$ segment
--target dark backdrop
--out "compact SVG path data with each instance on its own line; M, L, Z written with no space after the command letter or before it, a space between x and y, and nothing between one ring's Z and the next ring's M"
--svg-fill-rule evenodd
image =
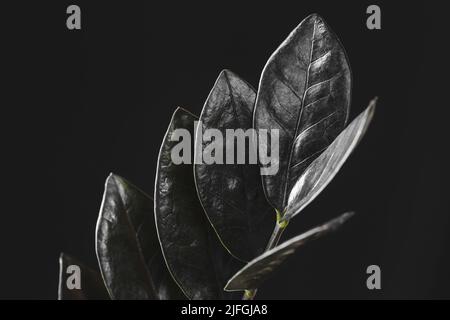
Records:
M9 81L15 88L6 93L12 97L4 109L3 135L7 140L4 158L12 161L4 168L5 186L8 190L1 221L1 269L0 298L56 298L59 251L65 251L95 267L94 232L105 179L110 172L120 174L150 193L153 189L157 153L172 112L180 105L199 115L206 97L220 71L228 67L256 87L262 69L270 55L300 21L312 12L319 12L340 37L347 51L353 72L352 118L365 108L372 97L380 96L374 120L365 138L334 180L318 198L290 224L285 239L348 210L355 210L358 215L339 232L308 245L287 261L261 289L257 297L286 299L307 298L450 298L450 219L448 207L447 162L444 156L448 146L445 121L448 102L439 98L441 79L442 43L446 41L437 34L440 28L434 16L438 9L431 3L380 1L272 1L266 3L222 0L202 3L165 1L164 5L149 1L71 1L22 5L2 15L18 14L7 26ZM65 8L74 2L82 8L82 31L68 31L65 25ZM366 7L374 2L382 8L382 30L371 31L366 28ZM366 287L366 267L372 264L380 265L382 273L382 291L369 291Z

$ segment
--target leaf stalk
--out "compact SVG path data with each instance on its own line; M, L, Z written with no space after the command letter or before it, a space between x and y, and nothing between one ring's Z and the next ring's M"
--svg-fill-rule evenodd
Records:
M289 220L282 220L283 213L282 213L276 209L275 208L276 214L276 222L275 227L269 240L266 248L264 252L266 252L276 247L279 242L284 231L288 225L289 224ZM257 291L257 289L248 289L250 290L245 290L242 300L253 300L256 295Z

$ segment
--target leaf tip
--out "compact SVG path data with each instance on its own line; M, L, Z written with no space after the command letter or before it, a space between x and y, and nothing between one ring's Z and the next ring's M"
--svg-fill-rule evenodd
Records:
M365 122L365 127L363 133L365 133L368 127L368 126L372 120L374 115L378 99L378 96L376 96L370 101L368 106L364 112L362 113L365 114L366 121Z
M179 114L180 113L184 113L189 112L184 108L179 106L177 107L176 107L174 112L173 115Z
M112 172L108 175L108 176L105 183L107 189L109 185L110 186L114 185L116 186L124 184L122 183L124 182L122 177Z
M218 79L218 80L222 79L225 80L231 87L231 81L232 83L236 82L239 84L243 84L252 88L253 89L249 84L238 75L232 71L228 69L223 69L220 73Z
M219 75L219 78L226 77L235 77L235 75L231 70L227 69L223 69L223 71L222 69Z
M111 172L110 172L107 178L107 180L115 179L117 176L115 173Z
M223 289L224 291L229 292L237 291L239 290L234 287L233 286L233 281L235 278L235 276L232 276L232 278L230 278Z
M378 100L378 96L375 96L369 103L368 109L369 107L372 111L372 113L373 113L376 107Z
M173 120L173 119L179 116L187 116L192 117L196 119L199 118L192 113L186 109L178 106L175 110L172 116L171 123Z
M65 259L66 254L64 252L60 252L58 262L59 260L60 265L62 265L62 264Z
M239 92L245 88L245 91L249 91L254 95L256 95L256 91L252 85L237 74L234 72L228 69L223 69L220 73L216 81L216 85L219 81L224 81L229 87L230 90Z
M347 212L330 221L329 225L328 226L330 230L336 230L346 222L352 217L356 214L355 213L354 211L351 211Z
M228 292L232 291L229 289L229 287L231 280L232 279L228 280L228 281L224 287L223 290Z
M315 22L320 21L318 22L323 21L325 20L317 13L314 12L310 14L303 20L306 21L313 21Z

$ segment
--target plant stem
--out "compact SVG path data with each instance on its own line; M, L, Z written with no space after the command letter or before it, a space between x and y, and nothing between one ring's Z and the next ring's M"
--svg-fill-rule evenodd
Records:
M281 219L282 215L277 209L276 212L276 224L268 243L264 252L266 252L274 248L278 243L282 235L288 224L288 222L287 221L281 222ZM245 290L242 300L253 300L256 295L257 291L257 289L251 289L249 290Z
M265 252L270 250L274 248L278 243L286 227L287 226L279 225L281 224L277 221L273 232L266 247Z

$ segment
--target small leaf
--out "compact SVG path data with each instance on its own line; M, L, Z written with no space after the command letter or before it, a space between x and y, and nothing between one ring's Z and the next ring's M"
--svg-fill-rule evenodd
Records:
M317 197L320 193L332 180L364 135L370 123L374 113L377 99L373 99L365 110L348 125L348 126L319 157L314 160L296 183L293 188L290 195L286 212L282 218L283 221L287 221L300 212L312 201Z
M236 273L228 282L225 288L228 291L236 291L248 289L257 289L286 258L307 242L318 238L332 231L336 230L354 214L352 212L348 212L324 224L314 228L283 243L257 257Z
M202 141L203 134L211 129L219 130L223 137L224 155L223 164L208 164L202 163L194 165L195 180L199 197L211 223L223 243L234 256L244 261L248 261L263 252L275 224L275 211L266 201L260 178L260 169L256 161L256 152L250 148L251 133L248 129L252 128L252 113L256 95L254 90L250 85L228 70L223 70L219 76L205 103L200 118L202 125L197 128L196 141L196 154L202 152L209 142ZM235 137L233 145L227 141L227 129L237 133L238 129L249 134L245 147L244 164L238 164L237 145L239 140ZM227 153L234 152L233 163L225 163ZM251 157L250 152L252 152L255 160L254 164L248 163Z
M261 78L255 107L254 126L257 130L264 129L279 129L279 169L276 174L263 176L265 193L269 201L278 211L283 212L287 204L288 196L294 184L307 167L335 138L343 129L347 120L351 96L351 73L345 52L337 37L319 15L313 14L304 19L272 55L264 68Z
M93 270L74 258L65 253L61 253L59 260L60 271L59 272L58 300L109 300L109 296L99 272ZM79 289L69 289L67 286L67 279L71 275L67 273L68 266L75 265L80 268L81 278L80 282L81 288Z
M153 200L138 188L119 176L112 174L108 177L105 186L105 191L97 225L96 240L96 247L97 255L102 274L112 299L185 299L180 289L171 277L163 259L155 225L153 211Z
M182 142L172 140L175 130L180 129L190 134L186 137L191 139L188 144L193 151L194 131L195 133L194 122L197 118L186 110L179 108L174 113L160 150L155 185L155 214L158 233L164 257L173 277L182 288L187 297L191 299L221 299L232 298L233 296L223 291L223 287L229 277L242 265L229 254L221 244L205 215L197 196L194 179L192 160L192 153L185 150L189 155L190 163L174 164L171 157L172 148Z

